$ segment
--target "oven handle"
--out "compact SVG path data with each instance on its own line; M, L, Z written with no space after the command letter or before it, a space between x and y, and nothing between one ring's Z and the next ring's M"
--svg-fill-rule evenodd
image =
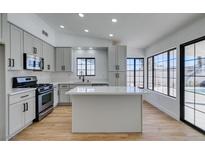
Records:
M41 93L39 93L39 96L45 95L51 93L53 93L53 89L51 90L45 91Z

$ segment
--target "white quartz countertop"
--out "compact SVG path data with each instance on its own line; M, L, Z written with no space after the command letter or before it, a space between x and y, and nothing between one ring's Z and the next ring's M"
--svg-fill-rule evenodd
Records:
M91 87L77 87L73 89L69 90L71 91L66 92L67 95L141 95L145 93L146 93L144 89L140 89L135 87L114 87L116 86L104 87L95 86Z
M36 90L36 88L14 88L7 94L12 95L14 95L27 92Z
M69 81L67 82L52 82L50 83L54 85L63 84L77 85L86 85L99 84L110 84L108 82L98 81L83 82L79 81Z

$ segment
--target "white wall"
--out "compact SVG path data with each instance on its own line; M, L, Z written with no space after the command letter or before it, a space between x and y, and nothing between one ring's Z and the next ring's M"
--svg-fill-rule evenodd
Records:
M179 66L179 53L180 55L179 48L180 44L184 43L189 41L200 37L205 36L205 18L203 18L199 20L190 25L187 26L173 34L168 37L162 39L162 40L147 48L145 53L145 57L147 57L160 52L165 51L174 47L177 47L177 94L176 99L171 98L167 96L160 94L156 92L149 91L149 95L146 95L145 98L146 100L163 111L175 118L178 119L180 118L180 105L179 96L180 98L179 89L179 82L180 84L179 75L179 71L180 73ZM147 78L147 73L145 70L145 81L147 81L146 76ZM147 64L146 61L145 64ZM147 85L144 86L147 87Z
M144 49L140 49L133 47L127 46L127 57L131 57L142 58L145 56L145 50Z
M35 14L31 13L8 13L8 21L21 28L37 37L49 43L54 46L55 46L55 31L46 23L39 17ZM44 30L48 33L48 37L42 34L42 30Z
M80 46L81 47L107 47L112 45L112 41L110 40L101 39L88 37L72 35L68 34L61 33L57 33L55 34L56 40L56 46L59 47L76 47Z
M80 81L76 75L76 58L79 57L95 57L96 61L96 76L86 77L85 78L85 79L89 79L91 81L107 81L107 67L108 67L107 63L108 63L107 61L108 57L107 59L108 53L107 55L107 50L99 50L95 49L97 50L74 50L73 53L73 71L72 73L64 72L56 72L52 73L52 80L53 82L57 82L62 81L60 82L73 81Z

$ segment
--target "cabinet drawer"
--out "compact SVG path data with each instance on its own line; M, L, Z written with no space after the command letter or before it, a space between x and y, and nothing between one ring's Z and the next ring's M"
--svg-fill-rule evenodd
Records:
M13 104L24 100L28 100L27 99L35 97L35 91L31 91L27 92L19 94L13 95L9 97L9 104Z
M67 84L60 84L60 89L69 89L69 85Z

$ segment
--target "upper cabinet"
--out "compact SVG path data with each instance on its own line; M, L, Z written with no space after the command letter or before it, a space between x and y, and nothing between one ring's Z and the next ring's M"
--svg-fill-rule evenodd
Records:
M9 34L10 40L9 38L10 42L10 52L8 60L9 65L8 63L9 70L22 70L23 66L23 31L15 26L11 24L9 24Z
M2 14L0 14L0 42L2 42L2 22L3 24L2 19Z
M53 68L55 68L54 61L54 53L55 55L54 51L54 47L44 42L43 45L43 51L44 65L44 71L52 71L56 70Z
M24 32L24 53L26 53L38 56L39 57L43 57L43 42L39 39L35 37L28 33Z
M126 71L126 63L127 51L126 46L111 46L113 47L109 47L108 56L109 68L108 66L109 71Z
M56 50L56 71L63 71L72 72L72 48L65 48L57 47Z

